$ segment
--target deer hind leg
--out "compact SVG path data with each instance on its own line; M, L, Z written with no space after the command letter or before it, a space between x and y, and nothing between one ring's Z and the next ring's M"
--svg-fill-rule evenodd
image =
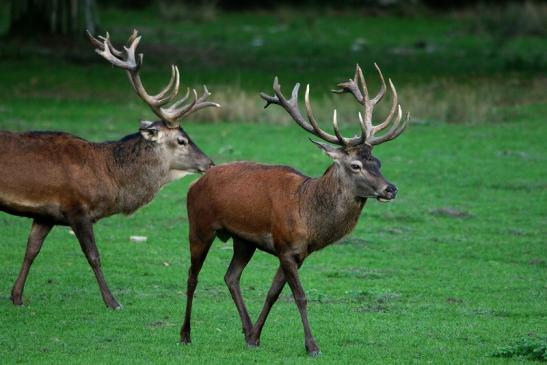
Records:
M315 356L320 355L320 350L311 332L307 316L307 299L299 278L298 271L299 264L293 255L281 255L279 258L286 280L292 290L293 296L299 310L304 329L305 339L305 348L310 356Z
M265 302L262 310L258 318L256 323L253 327L250 335L246 340L247 344L251 347L259 346L260 342L260 338L261 332L270 311L272 307L277 300L286 282L284 273L282 268L280 266L276 273L271 286L267 294Z
M251 243L239 238L234 237L233 242L233 256L224 278L239 313L242 323L242 331L245 335L245 338L248 339L252 329L252 324L248 312L241 294L240 283L241 274L256 250L256 247Z
M26 251L21 269L17 279L15 282L11 292L11 299L14 305L23 305L22 296L26 280L31 266L34 260L39 253L45 239L53 226L52 224L40 222L34 219L28 239Z
M191 264L189 270L187 284L187 301L185 313L185 319L180 331L180 343L187 344L191 343L191 315L193 298L198 281L198 276L211 245L215 237L215 232L211 230L209 233L198 235L190 227L190 244Z
M80 244L81 248L87 259L93 271L99 286L103 300L107 307L113 309L121 309L121 305L116 300L112 294L105 280L101 267L100 255L96 245L92 224L87 218L79 218L72 221L71 226Z

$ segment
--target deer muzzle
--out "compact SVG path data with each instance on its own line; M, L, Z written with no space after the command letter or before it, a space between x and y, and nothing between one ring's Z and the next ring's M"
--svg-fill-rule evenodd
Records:
M392 200L396 197L397 191L397 189L395 185L388 183L386 187L382 190L382 192L378 194L377 199L378 201L383 202L388 202Z

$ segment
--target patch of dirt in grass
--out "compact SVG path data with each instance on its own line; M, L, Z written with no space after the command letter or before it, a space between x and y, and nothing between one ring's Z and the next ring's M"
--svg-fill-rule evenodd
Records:
M307 298L309 303L334 304L358 304L357 312L388 312L390 309L392 304L402 296L398 292L386 291L365 291L347 291L341 296L330 296L317 289L311 289L307 291ZM287 293L281 295L279 300L286 302L294 302L293 296Z
M384 313L389 311L392 303L400 298L400 294L396 292L385 292L381 293L374 293L366 295L362 298L365 303L357 308L357 311L362 312L379 312Z
M423 218L417 215L403 214L397 214L390 212L384 212L386 213L378 214L371 214L369 213L371 217L378 218L379 220L386 221L395 221L399 223L418 223L423 221Z
M353 245L360 246L368 245L369 242L366 240L361 238L350 236L346 238L340 241L339 240L339 244L349 244Z
M540 258L533 258L528 261L528 264L536 266L544 267L546 266L546 262L544 259Z
M458 208L452 207L442 207L431 210L429 214L442 217L459 218L469 218L473 216L468 212L464 210Z
M499 157L516 157L524 159L529 159L530 157L529 153L523 151L504 150L496 152L496 155Z
M225 300L228 296L226 287L204 287L200 289L202 290L197 290L195 294L195 297L206 297L218 302Z
M400 235L411 231L413 230L408 227L390 227L379 230L382 233L387 233L393 235Z
M472 309L471 313L478 316L482 316L501 317L511 317L512 313L505 311L500 311L488 308L474 308L476 309Z
M454 297L450 297L446 299L446 302L449 304L462 304L464 302L463 299Z
M528 234L524 231L520 229L509 229L508 232L510 235L517 236L524 236Z
M386 272L378 270L370 269L350 268L350 269L335 271L328 272L324 275L329 278L354 278L370 280L381 279L385 278L389 276Z
M491 184L490 188L497 190L503 190L515 192L516 191L536 191L547 190L547 183L541 182L512 181L507 181L507 182Z
M150 328L158 328L171 327L175 326L175 324L171 322L169 322L165 320L159 320L149 323L148 326Z

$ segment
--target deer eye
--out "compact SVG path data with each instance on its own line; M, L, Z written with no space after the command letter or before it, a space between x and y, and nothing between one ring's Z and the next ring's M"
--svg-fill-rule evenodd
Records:
M355 161L350 164L351 169L355 171L358 171L362 169L362 164L360 162L356 161Z
M188 144L188 140L186 138L179 136L177 139L177 143L180 145L186 145Z

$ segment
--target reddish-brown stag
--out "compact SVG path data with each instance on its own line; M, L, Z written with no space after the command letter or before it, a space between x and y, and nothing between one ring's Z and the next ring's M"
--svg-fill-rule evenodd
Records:
M172 65L172 76L170 82L159 94L152 96L147 93L139 77L139 72L143 56L134 54L141 37L134 30L123 52L113 47L108 35L98 39L88 35L97 52L112 64L127 71L131 84L136 92L161 120L155 121L142 121L138 132L113 142L93 143L66 133L56 132L37 132L15 133L0 130L0 211L33 219L31 230L21 270L11 292L13 304L21 305L24 286L30 267L38 254L46 237L54 225L66 225L72 228L88 261L94 272L105 304L112 309L120 306L109 289L102 273L99 254L94 237L93 224L102 218L118 213L129 214L150 201L163 185L186 174L206 171L213 163L192 141L179 124L180 120L193 112L206 107L219 105L205 100L210 95L206 88L201 98L193 91L193 99L187 103L189 94L175 102L180 82L178 67Z
M297 105L299 83L295 86L288 101L283 95L276 77L273 86L275 95L260 94L266 103L279 105L287 111L299 126L315 136L339 147L312 141L334 161L320 178L310 178L290 167L265 165L248 162L239 162L213 167L190 188L187 200L191 262L189 270L185 319L181 329L181 343L190 343L192 303L199 273L213 240L218 236L222 241L233 237L233 257L226 273L225 280L239 313L246 342L251 346L258 346L262 329L269 312L287 282L291 290L303 323L306 349L310 355L317 355L319 350L308 323L305 293L298 276L298 270L308 255L340 239L352 231L368 198L374 198L380 201L389 201L395 198L397 189L383 177L380 171L380 161L371 154L373 146L394 139L403 132L409 115L401 123L402 113L393 82L388 82L393 96L391 109L385 120L374 126L372 122L373 107L384 97L387 88L381 70L375 65L381 81L381 89L375 97L370 97L361 69L357 65L354 79L340 84L336 93L350 92L363 108L363 114L359 113L361 135L350 138L343 137L338 127L336 110L333 117L334 136L320 129L314 117L309 99L309 84L306 89L305 98L307 120L302 116ZM258 319L253 326L242 297L239 283L242 272L257 248L278 257L280 264ZM389 126L388 132L382 135L376 134Z

